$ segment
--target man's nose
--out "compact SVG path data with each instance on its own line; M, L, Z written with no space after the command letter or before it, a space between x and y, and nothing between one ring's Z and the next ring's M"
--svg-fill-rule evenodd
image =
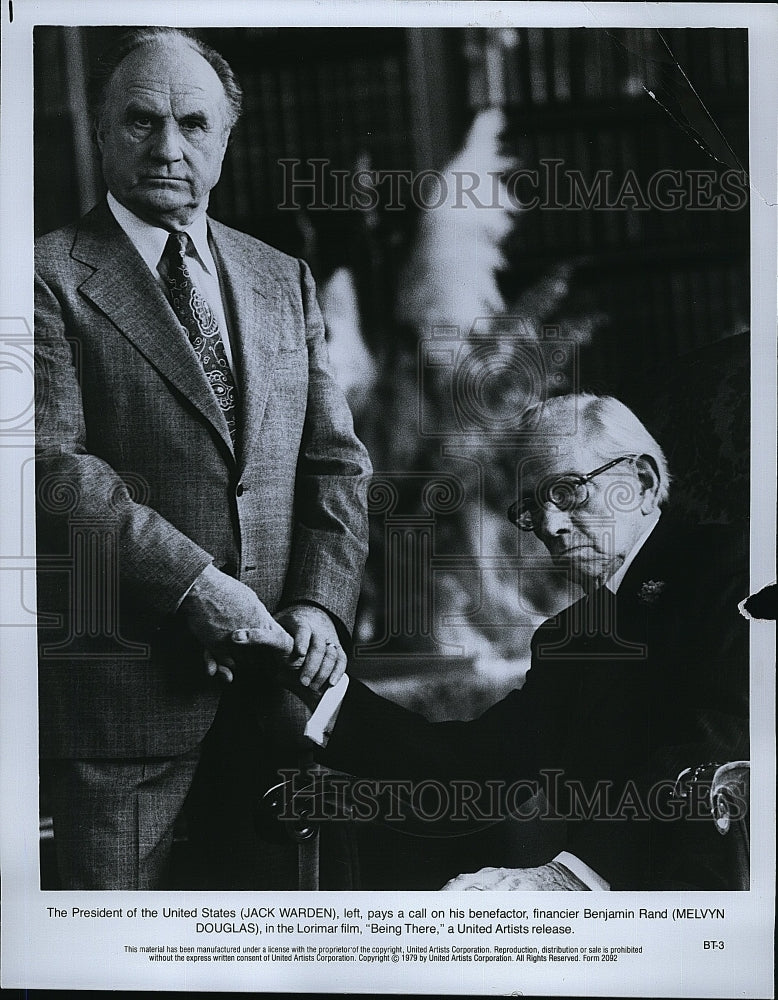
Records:
M571 520L568 512L562 510L550 503L546 503L539 511L537 517L537 533L541 538L544 536L556 536L562 534L571 530Z
M182 143L179 129L176 121L164 121L154 133L151 148L151 154L158 160L162 162L176 162L182 158Z

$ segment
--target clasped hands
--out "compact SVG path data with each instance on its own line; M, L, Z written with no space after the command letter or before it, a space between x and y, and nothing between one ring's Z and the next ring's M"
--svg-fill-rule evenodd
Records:
M198 577L181 604L180 611L192 632L203 647L206 670L209 676L222 676L228 683L233 680L237 655L259 649L277 654L280 663L296 672L284 678L285 671L277 677L302 696L307 691L319 692L327 685L335 685L346 671L347 659L331 617L320 608L309 605L293 605L282 610L274 617L249 587L210 565Z

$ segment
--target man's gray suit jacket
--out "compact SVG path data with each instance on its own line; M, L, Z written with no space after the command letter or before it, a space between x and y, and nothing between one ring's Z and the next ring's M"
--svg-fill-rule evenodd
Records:
M345 635L352 628L367 543L365 496L370 460L354 433L349 408L329 369L323 324L307 265L210 219L209 234L225 301L239 391L239 436L233 449L226 422L186 336L145 263L102 202L77 224L42 237L36 247L36 395L40 722L42 755L53 757L137 757L177 755L195 746L210 728L219 700L219 683L206 677L201 652L175 612L191 584L210 561L252 588L271 611L296 601L314 602L330 612Z

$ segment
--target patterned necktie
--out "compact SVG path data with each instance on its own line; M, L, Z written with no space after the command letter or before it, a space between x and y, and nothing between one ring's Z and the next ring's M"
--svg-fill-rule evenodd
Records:
M228 362L218 323L211 308L193 281L186 262L186 254L190 239L187 233L176 232L169 235L162 258L165 263L164 279L169 292L173 309L200 361L207 379L225 416L233 444L236 439L236 395L234 378Z

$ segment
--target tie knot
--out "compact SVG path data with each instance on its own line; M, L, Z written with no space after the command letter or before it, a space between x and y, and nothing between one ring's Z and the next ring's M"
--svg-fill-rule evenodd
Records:
M189 237L187 233L183 232L172 232L169 236L166 245L164 255L167 257L178 257L183 259L187 251L189 244Z

